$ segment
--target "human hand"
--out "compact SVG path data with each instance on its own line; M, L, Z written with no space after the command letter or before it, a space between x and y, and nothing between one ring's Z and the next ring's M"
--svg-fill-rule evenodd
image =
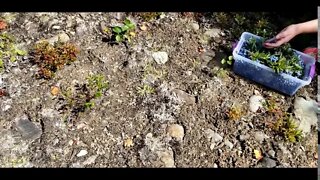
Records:
M285 28L278 34L274 37L276 38L274 42L265 42L264 45L267 48L273 48L278 47L288 42L293 38L299 34L298 27L298 26L294 24L295 25L291 25Z

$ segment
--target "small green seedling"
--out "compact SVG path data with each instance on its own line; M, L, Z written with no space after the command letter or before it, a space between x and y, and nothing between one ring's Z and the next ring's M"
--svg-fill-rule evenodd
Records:
M128 19L126 19L123 26L116 26L112 28L112 30L115 36L115 40L119 43L120 42L126 41L131 42L131 37L135 36L133 30L135 29L135 25Z
M5 32L0 34L0 71L2 71L3 70L5 66L4 63L6 59L12 62L14 62L16 61L18 56L24 56L28 53L27 52L20 49L15 46L15 40L13 36Z
M105 80L104 76L99 74L97 75L93 75L88 77L89 88L96 93L94 93L94 98L97 98L102 96L103 91L107 89L109 85L109 82Z
M85 106L85 109L92 109L90 108L94 107L95 103L94 105L94 102L86 102L84 106Z
M221 60L221 64L225 64L232 65L233 61L233 56L229 56L227 60L225 58Z
M155 92L155 89L152 87L146 84L145 83L142 87L138 87L137 90L139 95L142 96L148 96L146 95L151 94Z
M274 130L280 133L284 138L290 142L294 143L295 142L299 142L302 138L302 131L300 130L298 130L297 126L293 119L292 115L288 113L286 113L283 118L278 119L274 126Z

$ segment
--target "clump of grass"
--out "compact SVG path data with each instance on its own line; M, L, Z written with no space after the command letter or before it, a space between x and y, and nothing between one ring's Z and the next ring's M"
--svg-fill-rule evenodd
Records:
M32 51L33 58L32 61L39 66L40 70L39 69L38 77L41 78L50 79L54 77L55 73L56 72L61 69L66 65L68 65L75 61L76 61L78 52L80 51L75 47L75 45L67 43L57 42L52 45L48 42L46 40L35 45L34 49Z
M92 75L87 78L88 82L80 85L76 85L74 89L70 87L63 91L62 92L62 99L66 101L66 104L60 109L65 110L66 110L70 112L70 118L77 118L79 113L81 112L85 112L86 110L91 109L95 106L94 100L101 97L102 96L104 91L108 89L109 82L105 80L104 76L98 74L96 75Z
M159 18L162 13L160 12L144 12L142 13L137 13L137 15L138 15L145 21L149 21Z
M220 78L224 79L228 77L229 76L229 72L223 68L215 68L211 71L213 71L213 74Z
M229 119L232 120L238 120L242 117L244 113L241 106L239 105L233 105L229 110L227 114Z
M302 131L298 129L298 128L291 114L287 113L283 116L283 117L278 119L276 123L274 125L274 130L280 134L282 136L288 141L293 143L295 142L299 142L302 138Z
M146 96L150 94L152 94L156 91L155 90L152 86L145 84L144 85L137 88L138 94L141 96Z
M99 74L97 75L93 75L88 77L88 83L90 88L94 93L94 98L97 98L102 96L103 91L107 89L108 88L109 82L105 80L104 76Z
M16 47L15 42L15 38L11 35L5 32L4 32L0 34L0 71L2 71L5 67L5 60L8 60L12 62L15 62L19 56L24 56L28 53L27 52Z

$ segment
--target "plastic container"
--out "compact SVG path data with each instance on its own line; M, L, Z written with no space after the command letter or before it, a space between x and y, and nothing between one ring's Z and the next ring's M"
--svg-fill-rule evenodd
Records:
M263 38L247 32L244 32L241 36L239 41L236 45L233 51L234 64L233 65L233 71L237 74L246 78L252 81L256 82L272 89L283 93L291 96L295 94L297 90L304 86L309 85L314 75L315 67L315 59L311 56L298 51L293 49L297 54L301 55L302 63L303 61L305 65L304 72L302 79L297 78L285 73L278 74L272 69L267 66L251 60L245 57L238 54L245 41L252 37L256 39L261 39Z

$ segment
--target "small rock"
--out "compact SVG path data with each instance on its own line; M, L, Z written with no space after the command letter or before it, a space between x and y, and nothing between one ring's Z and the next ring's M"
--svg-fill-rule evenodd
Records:
M258 141L260 143L262 143L266 137L266 135L264 133L260 132L256 132L254 136L257 142Z
M250 135L246 134L247 135L240 135L239 139L241 140L239 141L244 141L250 138Z
M184 136L184 129L181 125L177 124L172 124L174 125L170 125L167 129L167 133L172 137L178 140L178 141L182 141Z
M42 116L48 118L52 118L56 117L59 112L53 109L48 108L44 108L43 110L42 108L41 114Z
M51 89L51 93L53 96L57 96L58 95L60 91L59 87L55 86L52 86Z
M268 153L271 157L275 157L275 151L273 150L269 150Z
M76 31L77 35L81 36L84 35L84 34L87 30L87 28L85 24L83 23L80 24L76 27Z
M168 54L165 52L154 52L152 55L152 56L157 63L160 64L165 64L168 60Z
M294 111L295 117L296 117L300 120L298 128L299 129L305 134L306 134L310 133L311 129L312 126L316 126L318 121L316 112L315 107L316 102L314 100L310 100L308 101L303 98L299 97L298 96L295 100L294 105Z
M190 105L195 104L195 97L191 95L190 95L187 93L181 90L177 89L173 90L173 91L177 96L177 97L185 102L185 103Z
M275 160L265 157L264 157L261 162L262 166L266 168L273 168L273 167L277 166L277 164Z
M175 167L174 157L173 155L173 151L171 150L165 150L167 151L163 151L159 153L160 160L164 163L164 167L169 168Z
M198 31L200 27L198 23L192 23L191 26L194 31Z
M23 115L22 117L19 117L15 119L15 124L18 130L24 139L33 140L40 138L40 137L42 133L41 129L39 128L33 123L29 120L27 115Z
M232 149L234 145L228 140L225 140L224 144L231 150Z
M262 96L258 95L253 95L255 96L250 97L249 102L249 107L250 111L254 112L258 111L258 109L263 107L264 98Z
M144 25L140 26L140 28L142 31L146 31L147 29L148 28Z
M204 61L208 63L209 62L215 57L215 52L211 50L209 50L207 51L203 53L202 53L200 58Z
M209 37L214 38L219 37L221 33L221 30L217 28L213 28L213 29L208 30L203 34Z
M215 162L213 165L213 168L218 168L218 166Z
M54 25L53 27L52 25L52 29L57 30L59 30L61 27L57 25Z
M210 129L206 130L205 132L208 139L211 139L211 141L217 143L217 142L221 142L223 139L224 138L217 133Z
M65 33L60 33L62 34L59 34L53 37L46 40L41 40L36 43L39 43L44 41L48 41L50 44L54 44L54 43L59 41L60 39L60 42L65 43L69 41L70 40L69 36Z
M80 150L80 152L75 156L80 157L87 155L89 153L85 150Z
M98 156L99 155L92 155L94 156L90 156L88 159L83 162L83 165L88 165L93 164Z

